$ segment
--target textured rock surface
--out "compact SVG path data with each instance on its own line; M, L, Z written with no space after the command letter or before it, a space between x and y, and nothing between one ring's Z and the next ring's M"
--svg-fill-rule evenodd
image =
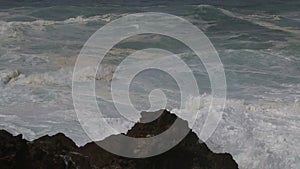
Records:
M1 129L0 134L0 168L3 169L20 168L25 169L29 168L38 169L67 169L71 169L75 168L84 169L94 169L98 168L107 169L189 169L234 169L238 168L237 163L233 160L231 155L226 153L222 154L213 153L204 143L200 143L196 134L190 131L189 133L180 143L170 150L160 155L148 158L138 159L125 158L110 153L101 148L95 143L89 143L82 147L77 147L74 142L63 134L60 133L53 136L45 136L31 142L24 140L21 135L15 136ZM175 120L176 116L166 111L164 111L160 117L154 121L146 124L138 123L125 135L132 137L145 137L159 134L168 128ZM143 118L147 117L150 113L142 113ZM187 127L187 122L181 120L186 125Z

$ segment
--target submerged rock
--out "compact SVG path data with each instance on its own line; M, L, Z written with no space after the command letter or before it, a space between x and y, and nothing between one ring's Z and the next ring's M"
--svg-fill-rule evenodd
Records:
M16 80L20 74L20 71L16 70L2 70L4 71L0 71L0 80L3 86L4 85L5 85L12 81Z
M17 168L48 169L64 169L66 168L71 169L75 168L82 169L94 169L98 168L105 169L155 169L235 169L239 167L230 154L224 153L220 154L214 153L203 143L201 143L196 134L190 130L186 137L178 144L170 150L162 154L147 158L127 158L118 156L106 151L93 142L81 147L77 147L74 142L63 134L60 133L53 136L45 136L30 142L23 139L21 135L15 136L1 129L0 134L0 168L5 169ZM163 111L159 118L149 123L136 123L133 127L126 135L131 137L142 138L157 135L170 127L176 119L176 115ZM121 135L111 136L100 142L108 142L112 139ZM180 127L188 127L187 122L180 119L177 119L184 125ZM141 121L146 117L149 117L149 113L143 113ZM143 149L140 151L145 153L152 150ZM161 146L161 142L156 142L157 147ZM126 145L127 146L118 148L130 148L131 145ZM112 141L112 146L114 145Z

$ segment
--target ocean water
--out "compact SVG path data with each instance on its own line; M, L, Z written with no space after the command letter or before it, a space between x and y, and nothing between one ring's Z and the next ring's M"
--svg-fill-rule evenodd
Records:
M75 61L83 45L94 32L107 23L128 14L140 12L165 12L185 18L203 31L208 37L218 52L225 69L227 84L227 100L222 119L212 137L207 141L207 145L215 152L226 152L231 153L242 169L262 168L277 169L287 168L296 169L300 168L300 23L300 2L279 2L281 3L243 5L239 6L220 4L214 5L176 4L172 5L154 4L143 7L139 4L118 6L109 4L87 5L70 5L66 4L52 5L3 5L0 10L0 128L5 129L14 134L22 133L26 139L32 140L44 135L62 132L71 138L80 146L90 141L84 132L77 119L72 100L72 77ZM201 92L201 107L207 107L209 102L211 89L208 75L202 63L194 58L192 53L181 44L167 37L150 34L146 34L126 39L114 47L105 57L96 77L96 91L98 103L107 117L107 121L115 126L115 130L109 131L103 131L103 138L116 133L125 132L135 123L126 121L115 114L115 109L112 105L109 86L116 68L121 61L128 55L145 47L162 48L177 52L181 59L189 64L194 73ZM184 119L189 120L189 112L193 112L193 99L186 100L187 107L186 114L179 114L177 108L180 94L175 81L165 73L152 70L143 72L145 78L136 77L130 89L132 93L132 101L141 112L144 107L150 107L148 95L154 89L159 88L163 90L168 97L167 108ZM80 82L85 83L92 79L84 70L80 75ZM200 134L202 122L200 117L193 127L195 133ZM145 53L145 57L150 57Z

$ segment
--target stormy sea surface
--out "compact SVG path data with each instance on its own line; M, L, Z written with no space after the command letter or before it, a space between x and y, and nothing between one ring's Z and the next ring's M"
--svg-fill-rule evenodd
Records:
M163 12L173 14L184 18L194 24L206 34L218 52L225 69L227 84L227 100L222 119L213 135L206 143L213 152L229 152L242 169L300 169L300 12L300 2L296 1L239 5L218 4L210 5L173 3L173 5L159 4L154 3L146 6L139 4L117 4L101 3L90 5L74 4L57 4L11 5L8 1L0 6L0 128L15 134L23 134L26 139L32 140L47 134L52 135L60 132L64 133L79 145L83 145L91 141L87 136L79 123L74 109L72 97L72 76L76 59L83 45L93 33L106 24L128 14L144 12ZM150 47L162 48L177 52L181 59L189 64L194 73L201 92L200 96L186 100L186 113L197 111L193 109L193 103L200 97L202 107L209 106L211 88L208 75L202 63L193 57L193 53L174 40L160 35L146 34L129 38L114 46L105 57L96 77L96 93L98 103L107 116L107 121L117 129L110 131L103 131L103 138L130 129L134 123L126 121L115 113L115 109L107 99L110 95L110 84L113 79L113 75L119 63L127 56L138 50ZM154 89L159 88L163 90L168 97L167 108L176 113L179 98L178 87L173 79L165 73L154 70L143 71L143 78L135 77L130 89L132 93L131 99L134 104L149 107L148 95ZM194 131L199 134L203 125L200 117L193 127ZM81 72L80 77L83 83L92 80L88 74ZM151 57L151 54L144 53L142 58ZM187 114L177 115L188 120Z

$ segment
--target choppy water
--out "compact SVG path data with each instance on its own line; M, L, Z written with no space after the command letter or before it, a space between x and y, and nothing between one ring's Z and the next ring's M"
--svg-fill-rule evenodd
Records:
M299 2L287 3L278 3L237 7L232 6L192 5L181 5L141 7L130 6L121 8L113 5L73 6L68 5L48 6L9 7L0 9L0 77L1 81L0 114L0 127L15 134L22 133L24 137L31 140L46 134L53 134L57 132L63 132L74 140L77 144L81 145L89 141L80 126L73 108L71 92L73 67L77 56L86 40L100 27L113 20L130 13L153 11L158 12L166 12L183 17L199 27L209 38L218 51L225 68L228 90L228 97L223 117L216 131L207 143L214 151L231 153L242 168L291 168L295 169L300 167L300 22ZM169 39L151 35L145 35L130 39L116 46L105 59L105 63L97 80L97 93L101 96L109 95L108 85L117 64L127 55L148 45L155 47L162 47L181 52L180 57L189 64L195 73L202 92L203 105L209 97L210 87L207 73L201 63L194 60L189 52L178 48L177 44ZM139 97L139 85L143 85L142 89L145 94L163 83L170 90L177 90L171 78L163 75L158 76L156 72L146 72L148 79L136 79L135 96ZM123 123L121 119L109 118L112 123L124 130L131 127L132 123ZM113 109L99 98L99 104L103 104L105 111L109 112ZM147 98L135 98L136 103L147 103ZM193 127L196 133L200 132L201 127L200 122ZM82 72L82 81L88 81L89 77ZM176 102L176 92L173 99L171 103ZM102 135L106 136L113 133L107 132ZM18 69L20 74L13 72Z

